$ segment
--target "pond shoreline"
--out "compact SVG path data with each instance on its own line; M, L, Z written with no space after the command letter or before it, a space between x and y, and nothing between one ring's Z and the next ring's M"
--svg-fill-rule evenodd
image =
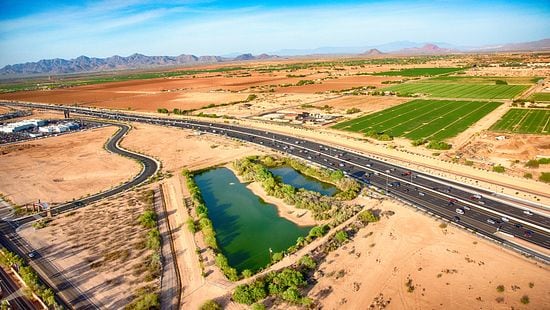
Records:
M238 175L233 167L230 163L224 166L232 171L242 184L246 184L246 187L251 190L254 194L266 202L275 206L277 210L279 216L293 222L295 224L301 226L314 226L320 223L314 219L311 211L304 209L300 209L286 203L281 199L268 195L263 188L259 182L248 182L242 178L242 176Z

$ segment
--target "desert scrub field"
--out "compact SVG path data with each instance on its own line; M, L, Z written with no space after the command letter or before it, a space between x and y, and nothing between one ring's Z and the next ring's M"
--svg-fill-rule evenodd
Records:
M465 130L470 126L498 107L501 103L493 102L459 101L447 100L414 100L403 104L371 114L337 124L332 128L365 133L374 131L392 136L396 136L405 137L414 140L420 139L441 140L452 137Z
M535 134L550 134L550 110L546 109L523 109L515 108L510 110L497 122L490 129L497 132L526 133Z
M393 70L376 73L373 75L384 76L405 76L409 77L420 76L431 76L443 74L446 74L463 70L463 68L408 68L410 69Z
M391 91L396 93L401 96L411 96L415 94L424 94L430 97L451 98L464 98L487 99L510 99L515 97L529 88L529 85L518 85L496 84L491 85L466 83L461 84L457 83L419 82L415 83L408 83L391 86L383 89L385 91Z

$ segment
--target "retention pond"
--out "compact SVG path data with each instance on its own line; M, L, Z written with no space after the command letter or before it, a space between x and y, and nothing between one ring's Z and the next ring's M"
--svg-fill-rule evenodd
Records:
M303 175L294 169L290 167L284 166L269 169L273 174L273 175L281 177L282 181L287 184L291 185L296 188L304 188L304 189L321 193L322 195L331 196L338 192L338 188L331 184L323 182L311 177Z
M212 169L199 174L194 177L196 183L201 190L202 196L208 209L209 216L213 224L220 249L227 258L230 265L240 271L247 269L254 271L262 268L270 263L270 247L274 253L286 249L295 243L298 237L307 235L311 227L299 226L292 222L279 216L274 205L266 203L247 188L245 184L241 183L230 169L222 167Z

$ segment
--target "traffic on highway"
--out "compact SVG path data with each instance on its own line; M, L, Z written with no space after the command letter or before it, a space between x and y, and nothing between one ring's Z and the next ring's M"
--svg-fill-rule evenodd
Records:
M295 137L258 129L246 128L237 125L224 123L213 123L188 119L174 119L139 115L114 111L77 107L67 107L51 105L17 103L30 108L43 108L83 114L88 116L121 121L143 122L157 125L170 126L223 136L264 146L308 161L330 169L339 169L349 176L368 186L406 203L448 220L509 247L516 249L527 255L533 256L546 262L550 261L547 255L511 241L517 238L550 250L550 220L543 213L494 197L486 191L465 184L419 172L387 162L380 158L376 158L345 149Z

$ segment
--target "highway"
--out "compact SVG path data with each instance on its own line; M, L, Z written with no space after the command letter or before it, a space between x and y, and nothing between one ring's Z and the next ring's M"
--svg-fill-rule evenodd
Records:
M38 215L28 216L16 219L12 219L8 217L0 220L0 243L10 251L15 253L28 262L38 273L43 283L45 283L53 289L61 299L57 298L57 302L69 309L98 309L88 297L69 282L57 268L37 251L28 245L16 232L16 228L24 224L31 222L46 215L44 211ZM119 127L119 131L106 143L105 148L111 152L134 159L142 163L143 167L140 173L133 179L129 182L103 192L53 208L52 209L52 214L58 214L78 208L113 195L115 195L142 183L155 174L159 168L158 163L151 158L132 152L126 150L120 147L119 143L131 128L129 125L117 123L107 123ZM28 256L32 253L32 257Z
M441 178L390 163L381 158L361 154L354 151L299 138L257 129L243 127L227 123L216 123L187 119L176 119L139 115L130 113L89 108L23 103L18 103L13 105L62 111L66 110L87 116L111 120L148 123L155 125L170 126L205 133L219 135L229 138L252 143L291 155L330 169L338 169L364 184L401 201L438 216L524 254L549 264L550 259L546 254L512 241L519 239L546 249L550 249L550 223L548 217L536 211L513 205L494 196L491 192L454 181ZM58 210L62 212L103 198L115 193L107 192L72 203ZM29 222L35 219L28 217L17 221L15 225ZM497 232L506 235L510 238L505 238Z
M464 184L404 168L381 159L352 151L312 141L257 129L241 127L233 124L217 123L187 119L174 119L141 115L110 110L25 103L16 103L31 108L40 108L71 112L99 118L123 121L143 122L157 125L170 126L224 136L264 146L308 161L327 168L338 169L368 186L374 187L389 195L453 222L522 252L540 259L546 262L550 261L548 256L509 241L494 233L500 232L513 238L529 242L546 249L550 249L550 219L537 211L517 207L492 195L489 191L480 189Z
M9 275L9 274L0 267L0 286L1 292L0 297L9 301L10 305L12 309L31 310L37 309L33 303L24 295L23 291L18 291L21 289ZM15 294L14 297L10 295Z

